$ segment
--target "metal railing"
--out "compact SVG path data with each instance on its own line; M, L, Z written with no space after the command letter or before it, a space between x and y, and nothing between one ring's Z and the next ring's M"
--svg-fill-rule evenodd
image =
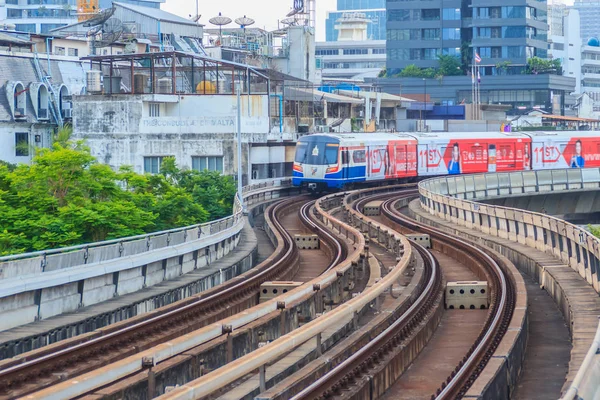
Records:
M483 204L475 201L517 195L524 195L595 190L600 190L600 169L596 168L514 172L510 173L494 173L436 178L419 182L420 203L422 207L430 213L457 225L479 230L487 234L514 241L553 255L572 268L593 287L596 292L600 292L600 283L598 277L600 269L600 240L586 230L563 220L549 215L513 208ZM596 336L571 385L562 398L564 400L576 400L584 398L596 398L600 393L600 324Z
M200 224L116 239L41 251L32 252L0 257L0 280L13 277L42 273L81 265L94 263L147 252L168 246L178 245L211 235L215 235L235 225L242 217L242 211L237 195L234 207L234 213L230 216L221 219ZM287 187L289 179L265 182L260 184L243 187L244 198L248 200L263 193L265 189L283 187Z

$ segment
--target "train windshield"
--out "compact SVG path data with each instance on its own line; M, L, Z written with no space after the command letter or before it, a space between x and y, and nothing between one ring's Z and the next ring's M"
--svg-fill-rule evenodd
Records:
M334 139L319 137L309 137L311 136L300 139L296 146L296 151L295 162L304 164L315 165L323 165L338 164L338 155L339 143Z

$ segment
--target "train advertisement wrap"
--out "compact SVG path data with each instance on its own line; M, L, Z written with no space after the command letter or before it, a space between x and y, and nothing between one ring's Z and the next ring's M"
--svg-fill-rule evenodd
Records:
M358 182L426 176L434 176L494 172L505 172L547 169L600 167L600 133L593 131L556 132L530 131L526 132L487 132L393 133L320 134L302 137L297 145L292 181L294 185L307 186L312 190L323 190L329 188L342 188Z
M387 145L379 145L369 146L368 155L368 161L367 180L398 178L407 177L412 177L417 175L416 145L416 141L398 140L393 141L389 141Z
M497 138L492 140L488 139L457 139L441 143L432 141L425 144L419 144L418 155L419 164L418 171L419 175L437 175L469 173L516 171L517 170L529 169L529 145L530 139L526 138L510 139Z
M578 168L595 167L600 167L600 143L597 139L586 137L573 137L569 138L565 137L559 137L555 138L548 138L542 142L534 140L532 144L532 164L534 169Z

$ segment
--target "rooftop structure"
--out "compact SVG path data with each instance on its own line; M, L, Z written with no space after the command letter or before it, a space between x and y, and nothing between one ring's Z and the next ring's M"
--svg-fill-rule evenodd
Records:
M337 0L337 11L328 11L325 28L326 32L326 41L337 41L339 36L336 26L338 22L345 14L357 12L362 13L369 22L366 27L366 40L386 40L386 4L385 0Z
M102 9L107 9L111 8L113 4L113 0L104 0L96 1L92 6L92 2L72 0L6 0L6 7L0 6L0 22L6 21L15 25L16 30L21 31L35 33L48 33L52 30L57 28L75 23L91 16L90 9L97 8L96 12ZM122 0L122 3L128 3L133 6L142 6L145 8L151 8L158 9L165 0ZM90 5L90 7L82 6L83 5Z

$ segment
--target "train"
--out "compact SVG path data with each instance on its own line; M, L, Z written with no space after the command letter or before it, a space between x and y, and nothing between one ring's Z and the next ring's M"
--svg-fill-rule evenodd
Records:
M528 132L452 132L430 133L345 133L312 134L301 137L297 142L293 167L292 184L317 192L344 189L360 183L387 180L409 180L421 177L492 172L505 172L548 169L600 167L600 131L532 131Z

